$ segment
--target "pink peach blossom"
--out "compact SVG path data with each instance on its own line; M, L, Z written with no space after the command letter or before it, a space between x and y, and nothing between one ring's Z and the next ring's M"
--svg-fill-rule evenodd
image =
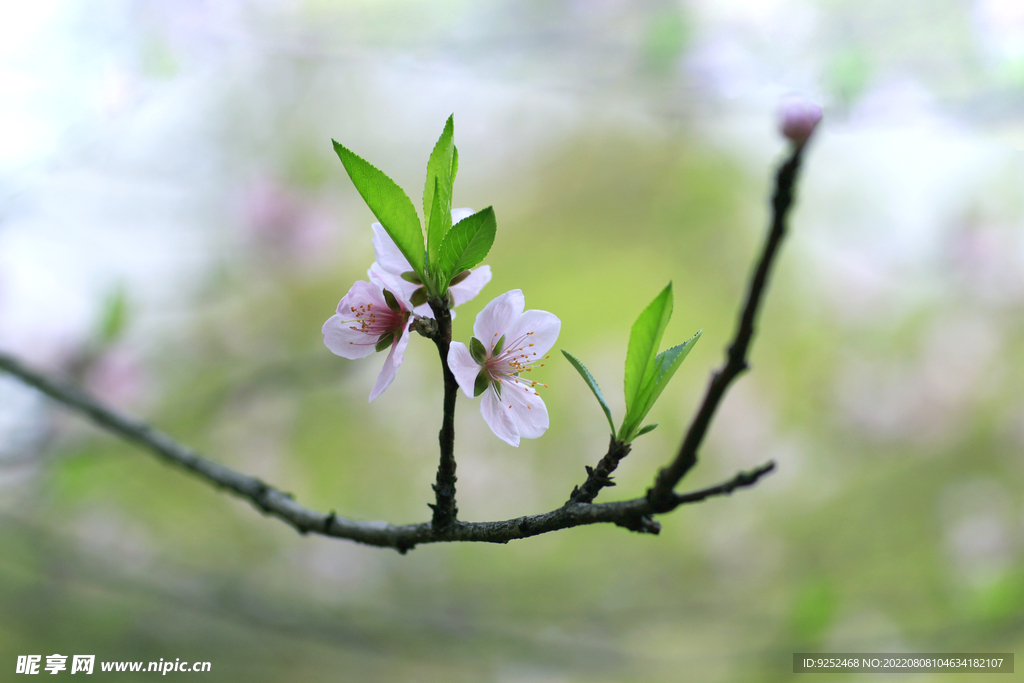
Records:
M382 283L371 280L371 282L357 281L339 303L336 314L326 321L322 329L325 345L336 355L349 359L359 359L369 356L383 343L390 339L390 351L369 397L371 402L384 391L394 380L398 368L404 361L404 352L409 340L409 328L412 322L411 305L402 293L387 291Z
M518 446L521 438L539 438L549 427L547 408L536 390L542 384L525 378L544 358L555 342L560 330L560 320L551 313L538 310L524 311L525 299L521 290L512 290L499 296L486 305L474 322L474 337L469 348L461 342L452 342L448 356L448 364L465 394L471 398L482 391L481 412L485 421L498 438L513 446Z

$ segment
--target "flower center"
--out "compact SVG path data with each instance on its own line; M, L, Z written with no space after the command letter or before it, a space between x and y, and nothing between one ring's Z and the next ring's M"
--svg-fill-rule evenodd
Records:
M366 341L357 343L362 345L369 344L376 344L391 334L396 342L401 336L409 313L405 311L394 311L386 306L378 306L372 301L355 306L350 306L350 312L353 317L342 321L343 325L347 323L350 329L363 333L367 337ZM349 344L357 344L355 341Z
M524 378L520 374L530 372L536 367L543 367L546 363L538 362L551 357L549 355L541 357L535 349L535 345L531 340L534 331L530 331L516 339L501 341L504 337L496 333L491 341L488 356L483 366L494 383L500 385L504 380L515 386L532 389L535 394L538 386L547 388L546 384ZM498 353L493 353L497 347Z

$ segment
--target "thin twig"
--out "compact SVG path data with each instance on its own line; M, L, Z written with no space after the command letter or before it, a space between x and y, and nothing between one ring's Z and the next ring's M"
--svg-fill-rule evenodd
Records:
M803 145L795 145L788 159L781 165L776 174L772 221L759 261L751 279L747 296L732 344L728 347L726 364L713 374L703 401L696 414L673 461L659 472L654 484L647 492L653 511L662 512L674 501L673 489L697 461L697 452L715 412L731 382L748 368L746 356L754 331L754 323L777 250L786 231L786 225L802 154Z
M442 427L439 434L440 456L436 479L432 487L435 492L435 503L431 506L433 510L432 524L435 529L443 529L456 521L458 509L456 503L456 462L454 456L454 415L459 386L448 364L448 356L452 334L452 321L450 309L446 302L429 301L436 320L436 334L433 338L440 356L443 372L444 393Z
M732 479L721 484L685 494L676 494L673 499L675 505L704 501L707 498L722 495L730 495L735 489L753 485L762 477L774 470L775 462L770 460L768 463L748 472L740 472Z
M264 513L278 518L302 533L314 533L380 547L390 547L404 553L420 544L443 542L476 542L501 543L577 526L601 523L611 523L642 532L657 533L660 527L649 518L653 511L646 497L603 504L574 503L546 513L493 522L453 522L440 528L428 523L398 525L377 521L359 521L311 510L298 504L293 497L259 480L208 460L150 425L106 407L79 390L54 381L26 367L12 356L0 352L0 368L66 406L89 417L100 426L154 453L168 462L185 468L213 485L227 490L248 501ZM689 494L673 496L669 509L712 496L728 494L738 486L750 486L772 469L772 463L739 476L721 485Z

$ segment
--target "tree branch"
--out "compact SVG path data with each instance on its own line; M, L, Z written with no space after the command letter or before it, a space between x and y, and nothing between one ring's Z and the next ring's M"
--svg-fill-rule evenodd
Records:
M785 234L789 210L792 205L794 189L804 147L800 144L794 146L789 157L779 168L776 174L771 225L759 260L751 279L746 299L733 341L728 349L726 364L713 374L703 401L696 414L673 461L659 472L654 484L646 493L654 512L664 512L672 506L675 496L673 489L697 462L697 452L712 418L728 387L734 379L748 368L746 356L754 331L754 323L777 250Z
M463 522L455 520L441 528L429 523L398 525L377 521L359 521L311 510L298 504L293 497L255 478L213 462L149 425L104 406L77 389L58 383L26 367L10 355L0 353L0 368L73 410L83 413L104 428L152 452L167 462L183 467L215 486L225 489L246 500L265 514L278 518L303 534L312 533L350 540L369 545L394 548L403 554L417 545L441 542L476 542L501 543L577 526L600 523L611 523L641 532L657 533L661 526L649 519L653 511L646 497L604 504L570 503L550 512L494 522ZM673 495L669 509L717 495L726 495L738 487L752 485L774 467L773 462L753 471L740 474L723 484L689 494Z
M500 543L582 525L608 522L642 533L658 533L661 527L652 517L714 496L731 494L735 489L752 485L774 469L773 461L724 483L686 494L675 494L674 487L697 462L697 452L715 411L731 382L748 367L746 357L754 331L754 323L775 256L784 234L802 154L803 144L799 144L776 174L771 226L751 282L733 341L728 348L726 364L713 374L706 393L674 460L662 470L644 497L624 501L596 504L592 502L602 488L613 485L610 475L629 451L629 446L612 438L608 452L594 469L588 467L588 478L562 507L546 513L493 522L458 522L455 495L454 414L458 385L446 361L451 341L451 313L446 301L429 301L436 318L414 321L412 329L436 342L444 376L444 403L442 427L439 434L440 460L434 489L436 496L431 522L408 525L353 520L311 510L296 503L293 497L257 479L212 462L151 426L110 409L73 387L65 386L27 368L13 357L0 352L0 368L73 410L86 414L97 424L249 502L264 513L278 518L304 534L310 532L376 546L391 547L403 553L419 544L452 541Z
M442 427L439 434L440 456L436 479L436 483L432 485L435 495L435 503L431 506L433 510L432 524L435 529L443 529L456 521L458 510L456 503L456 462L454 456L454 415L459 386L447 363L452 334L452 321L450 309L446 301L429 301L436 323L436 334L433 338L440 356L443 372L444 390Z

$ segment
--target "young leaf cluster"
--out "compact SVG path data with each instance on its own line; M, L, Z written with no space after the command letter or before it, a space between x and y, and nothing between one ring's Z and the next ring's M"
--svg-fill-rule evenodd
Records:
M490 206L452 225L452 205L453 185L458 169L458 152L454 142L454 123L451 115L429 157L423 196L423 225L407 194L387 175L341 144L332 140L335 149L354 185L372 212L413 268L409 278L423 283L428 296L439 298L444 296L453 280L482 262L493 244L496 232L496 222L493 210Z
M619 441L626 443L654 429L658 423L641 426L645 418L676 371L701 335L700 330L685 342L658 353L658 349L672 313L673 305L672 286L670 282L663 291L645 308L632 327L626 356L624 381L626 413L620 426L617 430L609 407L597 382L589 371L578 358L563 349L563 354L583 378L599 402L611 428L612 434Z

